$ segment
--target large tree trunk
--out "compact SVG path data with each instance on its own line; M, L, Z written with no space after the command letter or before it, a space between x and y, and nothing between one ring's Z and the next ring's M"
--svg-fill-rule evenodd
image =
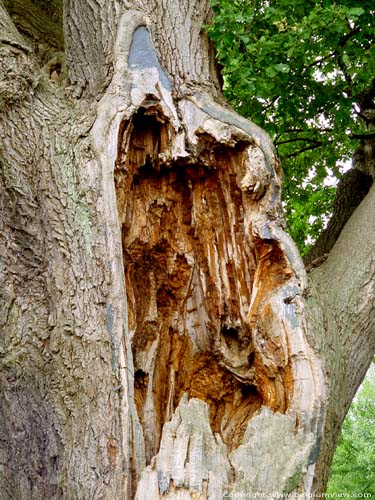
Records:
M212 51L202 26L211 20L207 0L99 1L66 0L64 7L65 54L63 58L61 4L52 1L53 15L36 1L2 1L0 7L2 80L0 84L1 172L1 232L2 284L0 478L0 499L112 499L205 498L213 500L254 493L308 495L325 489L328 468L343 418L375 350L373 298L375 194L373 188L349 220L325 263L307 277L296 248L284 230L280 198L281 172L273 147L264 131L234 113L222 100Z

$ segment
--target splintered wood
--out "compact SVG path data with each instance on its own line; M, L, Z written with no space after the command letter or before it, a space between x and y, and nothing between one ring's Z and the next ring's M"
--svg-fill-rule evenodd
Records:
M229 450L239 446L249 418L265 404L275 411L285 412L292 395L293 386L287 339L268 299L276 288L282 286L291 274L282 251L274 241L262 239L253 234L250 215L258 201L246 193L243 187L250 145L244 138L230 145L221 143L205 131L200 134L194 147L185 158L171 159L170 148L175 133L157 105L139 110L131 120L121 124L115 176L119 215L121 223L129 325L134 359L136 405L143 428L148 461L158 452L163 424L170 420L184 393L209 403L212 431L220 433Z

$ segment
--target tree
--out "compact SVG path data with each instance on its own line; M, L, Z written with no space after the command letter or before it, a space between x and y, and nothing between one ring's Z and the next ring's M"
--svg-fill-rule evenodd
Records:
M373 466L375 455L373 444L374 440L375 418L374 410L375 398L375 376L374 365L372 364L362 385L351 406L343 425L338 446L335 453L331 471L328 492L333 495L344 491L354 495L360 493L366 493L370 496L375 494L375 480Z
M225 94L238 112L255 121L269 132L277 148L285 172L284 195L289 230L304 254L307 250L305 241L317 239L333 207L334 188L324 183L328 178L339 179L344 165L352 158L360 157L361 169L344 177L343 187L351 192L352 206L356 206L354 193L358 193L358 199L362 199L370 181L364 156L368 155L368 161L372 163L374 144L374 105L375 87L373 2L344 0L337 1L296 1L292 4L284 0L267 1L263 0L245 1L214 0L213 4L216 12L215 23L208 28L217 48L219 60L223 66ZM348 213L336 213L337 224L332 224L329 232L332 237L319 240L324 254L330 250L329 238L334 241L333 232L339 233L347 219Z
M374 273L374 187L353 214L325 262L307 275L296 247L285 231L280 195L281 169L271 141L263 130L235 113L222 99L212 47L203 28L212 20L208 1L131 1L105 0L53 2L1 0L1 254L2 258L1 411L1 499L55 498L82 499L232 498L236 494L311 493L323 491L342 421L375 351L373 303Z

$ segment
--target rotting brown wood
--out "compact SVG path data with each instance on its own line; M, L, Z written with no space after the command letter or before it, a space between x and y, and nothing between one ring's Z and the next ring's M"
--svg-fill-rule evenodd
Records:
M276 241L260 239L251 232L251 226L245 220L245 213L251 213L262 194L250 198L244 191L242 184L246 174L246 160L251 142L242 138L229 144L222 144L206 132L199 133L196 145L190 145L188 157L171 160L170 150L176 133L160 108L150 100L127 122L121 122L115 176L119 215L121 221L129 326L131 332L135 371L135 400L144 431L147 460L158 452L163 424L170 420L184 393L209 403L212 430L220 433L229 450L239 446L248 421L263 404L275 411L285 412L293 392L293 380L286 336L276 330L274 314L267 298L290 278L291 270Z

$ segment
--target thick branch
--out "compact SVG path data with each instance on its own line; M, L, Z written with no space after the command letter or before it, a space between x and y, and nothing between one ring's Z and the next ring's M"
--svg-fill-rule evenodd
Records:
M373 300L375 280L375 261L374 257L375 237L375 186L373 186L369 193L348 221L327 259L322 266L311 272L312 279L325 299L331 306L342 334L341 340L348 343L352 350L350 362L353 371L348 373L351 377L357 374L361 355L366 358L371 357L375 349L375 325L374 304ZM365 335L369 346L373 346L369 354L364 350L352 351L358 342L365 343ZM362 377L363 373L358 376L358 383Z
M371 132L367 133L359 134L361 133L355 133L351 134L351 138L356 139L362 140L371 139L375 139L375 132Z
M63 24L62 18L63 12L63 0L50 0L47 2L37 2L30 0L3 0L4 5L19 30L30 43L37 45L38 52L44 52L40 45L44 44L50 48L54 48L58 50L63 50L64 45Z
M0 43L3 44L10 45L14 47L19 48L24 51L28 53L30 49L16 28L9 14L5 8L4 3L0 0Z
M0 0L0 109L9 104L20 101L30 92L30 88L34 78L34 70L30 55L31 49L17 29L8 13Z
M341 180L337 188L336 196L335 200L333 213L326 229L322 232L314 246L304 258L304 262L307 266L320 258L329 253L338 238L340 233L354 211L366 195L372 183L372 177L356 168L346 173Z
M311 322L315 327L315 347L320 351L324 361L327 380L329 384L329 406L327 412L326 424L322 444L322 450L317 467L317 476L319 480L316 486L318 491L324 491L327 478L327 466L330 462L335 448L335 441L332 437L339 434L340 427L354 395L367 370L375 351L375 308L374 304L375 282L375 262L373 250L375 246L375 185L353 214L345 226L325 262L310 273L312 294L307 301Z

